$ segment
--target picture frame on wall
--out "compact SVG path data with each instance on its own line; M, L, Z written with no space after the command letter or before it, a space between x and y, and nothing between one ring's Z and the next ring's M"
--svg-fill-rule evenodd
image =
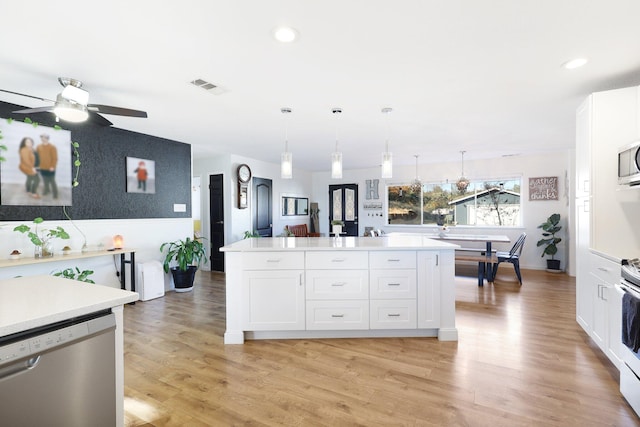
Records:
M0 119L0 135L2 135L2 143L8 148L1 154L7 159L0 164L0 204L4 206L72 206L72 160L71 131L65 130L58 126L52 127L21 122L17 120Z
M155 194L156 190L155 160L143 159L135 157L126 157L126 193L134 193Z

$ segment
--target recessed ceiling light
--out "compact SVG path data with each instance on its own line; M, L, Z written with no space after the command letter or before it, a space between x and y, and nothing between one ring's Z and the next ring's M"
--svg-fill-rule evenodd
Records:
M296 40L298 36L298 32L294 28L288 27L278 27L273 31L273 35L276 40L283 43L290 43Z
M581 67L585 65L588 61L586 58L578 58L567 61L562 65L566 69L573 69Z

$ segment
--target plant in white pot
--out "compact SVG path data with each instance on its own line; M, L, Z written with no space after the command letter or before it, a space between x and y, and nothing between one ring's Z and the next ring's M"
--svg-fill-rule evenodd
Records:
M332 229L332 234L333 232L337 238L340 234L341 234L343 229L344 223L342 220L333 220L331 221Z
M544 237L537 242L538 247L544 246L542 257L548 254L551 258L547 260L547 271L558 272L560 271L560 260L556 260L555 256L558 251L557 244L563 240L555 235L563 228L559 225L560 219L560 214L554 213L547 220L537 227L543 229L542 236Z
M160 250L162 252L166 251L163 267L166 274L171 271L173 278L176 292L187 292L193 289L194 278L198 267L203 261L206 263L206 252L202 243L197 239L192 239L188 237L183 240L177 240L173 242L166 242L161 245ZM178 265L170 266L175 261Z

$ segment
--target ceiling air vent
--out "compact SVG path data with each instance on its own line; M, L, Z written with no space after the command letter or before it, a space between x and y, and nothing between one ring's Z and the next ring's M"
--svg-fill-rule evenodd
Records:
M196 79L190 82L190 83L210 93L215 95L219 95L227 91L223 88L212 83L206 81L202 79Z

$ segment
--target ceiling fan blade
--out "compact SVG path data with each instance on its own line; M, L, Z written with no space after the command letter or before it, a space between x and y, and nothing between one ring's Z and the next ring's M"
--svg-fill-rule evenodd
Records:
M16 95L27 97L43 101L54 102L56 102L55 101L48 99L34 96L20 93L2 89L0 89L0 92L4 92Z
M91 121L96 124L102 126L111 126L113 123L101 115L91 111L89 116Z
M46 107L41 107L26 109L14 111L11 113L24 114L28 114L46 112L53 112L54 106L50 106Z
M130 109L98 104L88 104L87 107L90 111L99 112L99 113L116 115L133 117L148 118L147 113L144 111Z

